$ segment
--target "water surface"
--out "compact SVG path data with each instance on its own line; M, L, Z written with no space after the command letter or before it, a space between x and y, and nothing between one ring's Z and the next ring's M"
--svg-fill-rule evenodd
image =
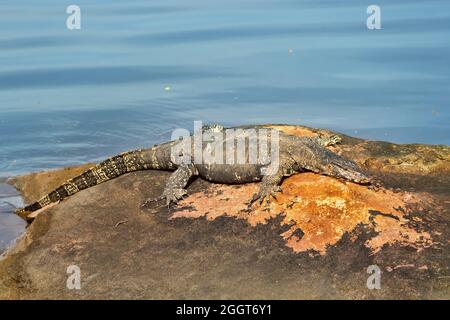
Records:
M14 214L14 208L23 206L23 202L20 196L16 190L11 186L7 184L0 182L0 254L7 247L22 233L26 225L26 222Z

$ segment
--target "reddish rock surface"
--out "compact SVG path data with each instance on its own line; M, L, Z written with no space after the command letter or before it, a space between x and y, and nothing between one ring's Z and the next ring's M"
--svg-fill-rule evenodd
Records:
M172 215L172 218L197 218L205 216L209 221L221 216L234 217L245 220L252 226L259 224L266 224L280 215L280 225L290 227L280 235L294 252L302 252L313 250L322 255L326 254L327 247L336 244L346 233L350 233L360 224L372 226L377 235L367 240L365 244L373 253L379 251L383 246L397 243L415 248L419 250L432 246L433 242L430 234L423 230L417 230L409 225L413 220L407 216L412 213L414 209L423 206L430 206L424 196L403 192L394 192L382 189L375 191L362 186L311 173L304 173L287 178L283 184L283 191L270 205L255 206L253 211L247 212L245 203L258 189L259 184L251 184L240 186L216 185L209 186L206 190L192 195L179 204L180 209ZM422 220L418 217L414 217L415 223ZM297 232L301 232L301 237L297 236Z

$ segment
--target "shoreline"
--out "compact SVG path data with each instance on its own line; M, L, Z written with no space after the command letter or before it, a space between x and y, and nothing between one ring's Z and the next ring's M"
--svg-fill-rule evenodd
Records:
M5 250L14 245L16 241L25 231L26 223L19 217L15 213L13 207L20 207L24 205L23 198L19 191L9 184L5 182L0 182L0 255Z

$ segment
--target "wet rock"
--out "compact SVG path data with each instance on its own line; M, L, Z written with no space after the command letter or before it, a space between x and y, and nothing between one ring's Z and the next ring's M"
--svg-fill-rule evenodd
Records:
M38 215L23 237L0 261L0 298L224 298L277 298L282 299L317 298L449 298L449 232L450 148L445 146L397 145L384 142L370 142L343 135L343 143L331 149L356 161L386 184L377 190L310 173L297 174L283 181L283 192L268 206L254 206L252 211L248 211L245 203L258 188L258 183L235 186L212 184L197 178L189 187L189 196L175 208L168 209L161 202L143 210L140 206L144 199L160 195L169 173L153 171L131 173L76 194ZM33 201L65 180L76 175L86 168L72 168L14 178L11 183L24 193L26 201ZM369 265L378 265L382 271L382 290L369 290L366 286ZM66 286L69 265L78 265L81 271L81 290L69 290ZM295 126L275 126L280 130L299 135L333 134L328 131Z

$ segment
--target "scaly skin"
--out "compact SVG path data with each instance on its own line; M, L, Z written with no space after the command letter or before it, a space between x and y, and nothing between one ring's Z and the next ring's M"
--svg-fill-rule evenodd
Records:
M270 175L263 175L260 170L267 166L260 163L253 164L246 162L242 164L221 164L207 163L197 164L191 163L176 165L171 158L172 148L177 145L180 141L173 141L149 148L122 153L104 161L65 183L40 199L40 200L17 211L20 216L25 217L32 212L59 201L79 191L99 184L130 172L150 169L175 171L168 180L163 193L161 197L147 200L144 205L154 200L164 199L167 205L175 203L187 194L186 186L191 178L198 176L212 182L231 184L240 184L258 181L262 182L259 192L250 200L249 204L259 200L261 204L265 198L268 203L271 197L275 197L277 192L281 191L280 186L282 179L287 176L304 171L309 171L362 184L369 184L371 181L354 162L345 159L327 149L326 146L337 143L341 140L338 136L314 138L292 136L279 132L279 163L278 170ZM223 134L226 129L217 125L203 127L203 133L218 133ZM212 140L203 144L203 149L217 146ZM218 146L225 151L225 140L222 146ZM192 141L191 149L192 155L194 146ZM246 144L246 154L248 151L248 144ZM236 153L235 147L232 152Z

